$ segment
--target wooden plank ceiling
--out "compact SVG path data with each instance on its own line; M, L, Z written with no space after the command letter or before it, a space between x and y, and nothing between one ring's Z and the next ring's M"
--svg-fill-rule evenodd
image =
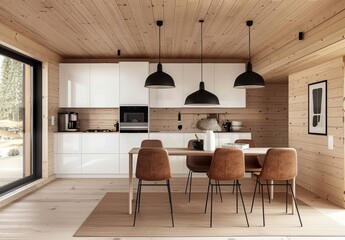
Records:
M154 21L165 20L162 29L162 58L178 59L200 58L200 28L199 19L205 19L204 28L204 59L248 59L248 29L245 25L245 21L250 19L255 21L252 30L252 54L254 62L270 61L269 55L292 42L298 43L297 36L300 31L307 33L335 16L344 10L344 0L14 0L0 0L0 21L22 34L47 47L66 59L73 58L85 59L96 58L117 58L117 49L121 50L121 58L144 58L153 59L158 57L158 29Z

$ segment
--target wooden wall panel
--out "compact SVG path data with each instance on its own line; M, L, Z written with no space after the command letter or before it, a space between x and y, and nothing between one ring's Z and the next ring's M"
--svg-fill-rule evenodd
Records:
M50 127L50 116L55 115L56 117L58 110L58 63L61 62L61 57L52 51L38 44L25 36L20 32L14 30L6 26L2 23L0 23L0 44L28 56L43 62L43 79L44 85L47 83L47 89L43 89L43 102L44 106L43 113L43 124L45 127L43 130L43 148L42 171L43 178L47 178L53 174L54 159L53 156L53 132L57 130L56 126L54 127Z
M247 108L185 108L181 109L173 108L157 108L151 109L150 114L151 121L150 126L150 131L177 131L177 119L178 111L180 111L183 128L182 132L188 132L201 131L196 128L196 124L198 120L204 118L213 113L218 114L220 124L227 120L235 120L242 121L246 127L241 131L252 132L252 138L256 141L258 146L288 146L288 85L287 84L269 84L265 89L257 89L247 90Z
M343 119L344 115L343 111L344 81L344 65L343 58L338 58L326 63L302 71L289 76L289 146L296 148L298 152L299 172L297 179L298 184L319 195L335 203L340 206L345 207L344 200L344 124ZM334 136L334 150L328 150L327 136L319 135L312 135L308 134L308 84L322 80L327 80L328 96L327 102L328 106L328 134Z

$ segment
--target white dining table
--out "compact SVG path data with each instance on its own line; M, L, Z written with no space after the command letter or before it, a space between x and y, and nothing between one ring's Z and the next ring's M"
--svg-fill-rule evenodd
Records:
M213 156L214 152L215 151L203 151L194 149L186 148L165 148L167 151L169 156ZM138 154L140 148L136 148L133 148L128 152L129 156L129 195L128 200L129 210L129 214L132 214L133 196L133 189L134 191L133 184L133 155ZM260 156L265 155L269 148L259 147L255 147L257 148L252 148L244 149L243 152L245 156ZM274 196L273 192L274 190L272 184L270 187L270 196L272 200ZM295 183L295 179L293 179L292 182L292 187L295 194L296 195ZM294 206L292 203L292 213L294 213Z

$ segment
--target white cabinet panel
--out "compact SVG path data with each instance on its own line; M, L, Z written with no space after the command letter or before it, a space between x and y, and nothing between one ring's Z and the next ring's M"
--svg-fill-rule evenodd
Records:
M246 107L246 89L237 89L233 88L234 82L238 75L242 74L245 70L245 63L239 63L237 64L233 63L229 63L227 64L214 64L214 73L215 73L214 77L215 81L215 93L219 99L220 103L220 107Z
M55 133L57 136L57 143L56 150L58 150L54 153L81 153L81 133Z
M90 64L90 99L89 107L119 107L119 64L110 63L108 64Z
M129 151L134 147L140 147L143 140L148 139L148 133L120 133L120 153L124 153L128 154Z
M59 64L59 107L89 107L89 64Z
M176 88L160 89L150 89L150 107L180 107L184 105L184 100L182 94L182 84L183 64L171 63L163 64L163 71L171 76L174 80ZM150 74L157 71L157 63L153 64L150 64Z
M128 174L129 170L129 155L127 154L119 154L120 162L120 173L123 174ZM133 155L133 174L135 174L136 168L137 158L137 154L135 155Z
M82 136L82 152L85 153L119 153L119 133L83 133Z
M82 173L119 173L119 154L82 154L82 165L81 169Z
M57 154L55 155L56 165L56 169L55 167L56 173L81 173L81 154Z
M120 72L120 105L149 105L149 89L144 87L145 81L149 74L149 62L119 62Z

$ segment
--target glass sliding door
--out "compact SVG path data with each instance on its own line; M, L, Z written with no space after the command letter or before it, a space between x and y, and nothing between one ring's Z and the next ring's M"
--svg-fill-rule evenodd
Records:
M41 149L41 143L37 139L41 140L41 136L34 136L41 133L41 116L37 116L37 111L35 108L41 106L41 97L39 100L35 94L35 87L40 88L40 74L36 74L41 71L40 64L30 59L6 49L1 48L0 51L0 194L4 193L33 180L40 177L39 161L41 161L40 154L37 150ZM40 108L38 115L42 112ZM40 145L37 149L36 144ZM38 120L39 124L34 122ZM38 101L37 106L34 106Z

